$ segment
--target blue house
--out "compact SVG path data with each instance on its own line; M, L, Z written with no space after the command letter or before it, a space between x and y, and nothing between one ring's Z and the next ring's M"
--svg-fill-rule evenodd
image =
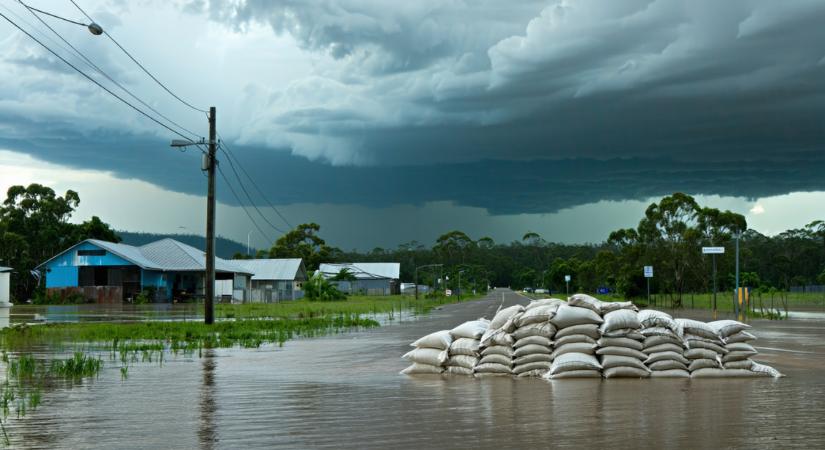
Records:
M141 246L135 246L92 239L87 239L67 249L35 268L45 273L47 292L51 295L65 295L76 293L99 303L118 303L132 300L143 291L152 293L155 301L159 302L203 297L205 276L205 252L172 239L164 239ZM246 269L221 258L216 258L216 296L238 300L244 300L252 273Z

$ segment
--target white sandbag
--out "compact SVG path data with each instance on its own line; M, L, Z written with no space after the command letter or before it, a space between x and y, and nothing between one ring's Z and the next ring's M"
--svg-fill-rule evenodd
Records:
M464 355L456 355L450 356L445 364L448 368L452 366L462 367L472 369L478 364L479 359L476 357Z
M473 376L473 370L464 367L456 366L447 366L445 373L453 375L462 375Z
M453 339L450 334L450 330L443 330L432 333L420 338L411 344L411 346L421 348L432 348L444 350L448 349Z
M605 347L616 346L629 348L637 350L642 351L644 347L642 342L637 340L628 338L620 337L616 338L602 337L596 343L601 347Z
M643 370L648 370L648 368L638 359L630 357L613 355L605 355L600 358L603 369L607 369L617 367L634 367Z
M526 311L517 318L516 325L519 327L533 323L539 323L546 322L553 318L560 306L556 304L552 304L550 305L544 305L533 308Z
M451 343L449 350L449 355L458 355L479 356L479 351L480 343L477 339L463 338L458 338Z
M555 315L550 321L558 328L563 328L583 324L600 324L604 321L597 313L589 309L565 305L561 305Z
M482 363L476 366L475 366L473 370L475 374L482 373L501 373L508 374L512 373L510 366L508 365L493 363Z
M495 355L493 354L501 355L505 356L509 358L512 358L514 351L511 346L502 346L497 345L493 346L487 347L482 350L480 354L482 356Z
M688 366L678 361L672 360L662 360L650 364L649 368L654 371L673 370L688 370Z
M502 373L496 372L474 372L474 377L477 378L488 378L505 377L509 377L511 376L511 372L505 372L507 373L501 372Z
M726 354L730 351L728 349L715 343L699 340L689 340L684 343L689 348L701 348L709 350L719 354Z
M510 318L517 314L524 312L524 307L520 305L516 305L506 308L502 309L497 312L491 321L489 325L489 329L501 329Z
M622 302L613 302L601 301L600 306L600 311L602 315L618 310L623 309L627 309L636 312L639 310L633 303L628 301Z
M713 338L710 338L698 335L687 333L685 333L683 337L687 347L691 344L691 341L695 341L711 343L721 346L724 346L724 343L721 338L717 337Z
M729 344L732 343L747 342L755 340L756 336L746 331L741 331L725 338L725 342Z
M534 344L529 344L514 350L514 357L517 358L525 355L537 353L550 354L551 350L546 346Z
M621 329L637 329L641 327L636 312L626 309L621 309L607 313L604 315L602 324L599 329L602 334Z
M596 349L596 354L601 355L612 355L632 357L637 359L644 360L648 358L648 355L638 350L632 348L616 346L610 346Z
M568 298L567 304L571 306L586 308L598 314L602 314L601 307L601 301L593 297L586 294L579 293L573 295Z
M651 378L690 378L690 373L687 371L679 369L673 369L669 370L653 371L649 374Z
M646 328L662 327L674 330L678 329L676 323L669 314L656 310L648 309L644 309L639 311L637 316L640 323L641 327Z
M400 372L402 374L408 375L425 374L440 374L444 372L444 368L440 366L436 366L427 364L414 363Z
M751 328L751 326L738 321L725 319L727 320L720 320L709 322L707 325L716 332L716 334L723 338L745 330Z
M546 379L559 379L582 378L602 378L601 372L598 370L572 370L569 371L558 373L551 375L549 371L544 377Z
M566 345L564 344L579 343L596 344L596 340L589 336L580 334L573 334L575 335L570 335L557 339L554 343L554 345L559 346Z
M739 369L728 369L708 368L704 368L693 372L691 372L691 378L725 378L748 377L758 376L759 375L749 370Z
M499 364L508 366L512 365L512 360L510 357L498 354L489 354L491 355L482 356L478 363L479 365L491 363L489 364Z
M719 339L719 335L716 330L709 326L707 323L690 319L678 318L674 320L680 328L686 333L692 334L710 339Z
M755 354L757 352L754 347L747 343L741 342L743 343L736 343L728 344L724 347L728 352L739 351L751 352Z
M754 364L752 360L748 359L742 359L744 360L730 361L725 363L724 366L725 369L745 369L750 370L753 364Z
M514 365L521 365L530 363L535 362L542 362L540 361L552 362L553 358L550 354L537 353L533 353L516 358L513 362Z
M608 379L613 378L646 378L650 376L650 371L646 369L642 369L634 367L626 367L623 366L619 367L615 367L604 370L603 373L604 378Z
M666 343L643 349L643 353L648 354L648 355L653 353L669 351L680 353L684 351L682 346L670 343Z
M518 328L512 332L512 336L517 340L530 336L542 336L553 339L556 334L556 328L552 323L547 322L543 323L532 323Z
M599 339L600 337L599 326L596 324L580 324L582 325L577 325L566 327L557 331L555 337L557 339L568 336L573 335L585 335L590 337L594 339Z
M553 298L547 298L543 299L539 299L531 301L525 308L525 310L529 310L541 306L556 305L560 305L566 303L564 300Z
M482 336L480 340L480 346L485 347L495 345L507 345L512 346L515 341L510 334L505 331L501 329L495 329L489 328Z
M488 328L489 322L484 319L480 319L472 321L468 321L450 330L451 336L455 339L461 338L480 339Z
M530 344L541 345L549 347L553 345L553 341L545 337L541 336L530 336L517 340L513 346L516 349Z
M758 374L762 374L776 378L785 376L774 368L770 366L754 362L750 369L750 371Z
M531 370L520 373L516 375L519 378L540 378L544 376L548 371L549 370L543 369L534 369L536 370Z
M748 359L757 354L755 350L753 351L732 351L726 355L722 356L722 362L725 363L733 361Z
M647 338L656 336L671 337L675 339L681 339L682 336L671 328L661 327L652 327L650 328L642 328L639 332Z
M627 328L619 329L603 333L602 335L603 337L618 338L622 337L636 340L641 341L645 340L645 336L641 334L638 329Z
M578 343L573 343L556 347L556 348L552 353L553 358L555 359L564 354L569 353L594 354L597 347L598 346L594 344Z
M655 346L668 343L675 344L680 346L684 346L684 341L676 336L650 336L645 338L643 345L644 348L654 347Z
M518 375L528 371L539 370L546 371L550 369L552 363L547 361L537 361L529 363L526 364L516 365L512 370L514 374Z
M654 353L648 356L644 361L646 365L650 365L658 361L667 360L673 360L678 361L686 365L687 365L691 362L681 354L674 352L660 352L658 353Z
M416 348L403 355L402 358L415 363L437 366L443 365L448 360L448 352L446 351L433 348Z
M554 375L565 372L579 370L600 370L601 366L595 356L581 353L567 353L560 356L554 360L550 370L550 373Z
M691 361L687 369L692 372L700 369L707 368L720 368L720 363L715 359L696 359Z
M719 355L714 351L702 348L692 348L684 351L683 356L689 360L700 359L714 359Z

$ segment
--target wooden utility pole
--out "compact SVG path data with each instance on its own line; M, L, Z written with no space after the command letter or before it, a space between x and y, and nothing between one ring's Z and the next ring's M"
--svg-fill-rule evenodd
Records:
M216 107L210 107L209 114L209 137L207 163L208 181L206 233L205 292L204 309L204 323L208 325L214 323L215 271L215 180L217 143L216 136Z

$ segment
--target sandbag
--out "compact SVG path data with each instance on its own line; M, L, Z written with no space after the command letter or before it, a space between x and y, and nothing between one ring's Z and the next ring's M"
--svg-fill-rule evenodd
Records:
M481 351L480 355L482 356L495 355L493 354L502 355L510 358L513 356L514 352L513 348L509 346L504 346L497 345L493 346L487 347Z
M568 335L556 340L554 343L557 346L561 346L567 344L575 343L579 343L596 344L596 340L589 336L580 334L575 334L573 335Z
M678 369L673 369L669 370L653 371L649 374L651 378L690 378L690 373L684 370Z
M751 326L738 321L726 319L724 320L720 320L709 322L707 325L716 332L716 334L723 338L750 328Z
M544 377L546 379L559 379L582 378L602 378L601 372L598 370L572 370L569 371L558 373L551 375L549 371Z
M715 359L718 354L714 351L702 348L693 348L685 351L683 354L684 357L690 360L699 359Z
M604 378L608 379L611 378L646 378L650 376L650 371L647 369L642 369L634 367L626 367L623 366L619 367L615 367L604 370L603 373Z
M681 333L677 333L677 332L670 328L662 327L653 327L649 328L643 328L638 332L647 338L657 336L662 336L671 337L675 339L681 339Z
M746 377L751 377L758 376L757 374L749 370L739 369L730 369L704 368L693 372L691 372L691 378L723 378Z
M550 354L551 350L546 346L534 344L529 344L515 350L514 355L517 358L525 355L537 353Z
M758 374L763 375L774 377L774 378L783 377L784 375L774 368L770 366L754 362L750 369L750 371Z
M566 353L571 353L594 354L597 345L593 344L579 343L573 343L557 347L552 353L554 359Z
M602 314L607 314L607 313L622 309L627 309L636 312L639 310L633 303L628 301L622 302L611 302L601 301L600 308Z
M496 364L507 365L508 367L514 362L510 357L498 354L491 354L482 357L478 362L479 365L484 364L489 364L487 363Z
M482 363L476 366L475 366L473 370L475 374L482 373L499 373L508 374L512 373L510 366L508 365L493 363Z
M719 354L728 354L729 350L717 344L710 342L698 340L687 340L686 345L690 348L701 348L709 350Z
M505 331L501 329L495 329L489 328L482 336L480 340L480 346L485 347L495 345L507 345L512 346L515 341L512 336Z
M688 370L688 366L678 361L672 360L662 360L650 364L649 368L654 371L673 370Z
M691 361L689 367L688 365L688 369L692 372L700 369L707 368L720 368L720 363L715 359L696 359Z
M676 323L669 314L656 310L648 309L639 310L637 317L640 323L641 327L645 328L662 327L674 330L678 329Z
M616 346L610 346L596 349L596 354L601 355L612 355L632 357L637 359L644 360L648 358L648 355L640 351L631 348Z
M521 365L536 362L544 361L548 362L552 362L553 358L551 354L537 353L521 356L512 361L514 365Z
M733 361L748 359L758 353L755 350L753 351L732 351L722 357L722 362L725 363Z
M517 314L524 312L525 308L520 305L516 305L506 308L502 309L497 312L491 321L489 325L489 329L501 329L510 318Z
M479 356L479 348L480 344L478 340L469 338L458 338L451 343L449 350L449 355L458 355Z
M723 341L719 337L715 338L709 338L697 335L687 333L683 336L686 347L689 347L691 343L696 342L701 342L712 343L721 346L725 345Z
M630 329L634 330L640 328L641 326L636 312L626 309L619 309L605 314L603 318L603 322L598 330L603 334L613 331L623 329Z
M681 347L685 344L679 337L673 336L660 335L658 336L650 336L645 338L643 345L644 348L648 348L663 344L675 344Z
M551 304L549 305L544 305L532 308L520 315L516 321L516 325L519 327L533 323L539 323L546 322L553 318L560 306L556 304Z
M600 324L604 321L597 313L589 309L565 305L561 305L555 315L550 321L552 323L559 329L576 325L585 324Z
M516 375L517 377L522 378L539 378L544 376L548 371L547 369L534 369L536 370L531 370L520 373Z
M607 369L617 367L634 367L643 370L647 370L647 367L638 359L630 357L613 355L605 355L601 357L601 364L603 369Z
M728 344L734 343L747 342L755 340L756 336L746 331L741 331L725 338L725 342Z
M450 356L445 365L449 368L449 367L454 366L467 368L472 369L476 366L479 360L477 357L470 356L464 355L456 355L454 356Z
M541 336L530 336L517 340L513 347L517 349L526 345L534 344L537 345L550 346L554 343L549 339L545 337Z
M730 361L724 364L724 369L745 369L750 370L753 364L754 364L752 360L748 359L742 359L744 360Z
M468 321L450 330L451 336L455 339L461 338L480 339L488 328L489 322L484 319L480 319L472 321Z
M751 352L754 354L757 352L754 347L747 343L741 342L743 343L737 343L727 344L725 347L727 351L732 352L736 351Z
M565 353L554 360L550 369L550 373L553 374L578 370L600 370L601 366L595 356L581 353Z
M645 339L645 336L640 333L638 329L624 328L603 333L602 335L603 337L618 338L622 337L642 341Z
M662 344L647 348L645 348L642 353L649 354L660 352L670 351L678 353L683 352L683 348L682 346L670 343Z
M601 347L619 346L634 349L639 351L643 350L643 343L637 340L628 338L621 337L615 338L603 337L596 342Z
M566 327L557 331L554 337L557 339L572 335L585 335L597 340L600 336L599 327L597 324L580 324L582 325L577 325Z
M525 310L529 310L539 306L556 305L560 305L565 303L565 301L560 299L552 298L546 298L544 299L539 299L531 301L525 308Z
M432 348L444 350L448 349L453 339L450 333L450 330L443 330L432 333L420 338L411 344L411 346L419 348Z
M602 314L601 307L602 302L594 297L584 294L579 293L573 295L568 298L567 305L590 309L592 311L598 314Z
M709 326L707 323L690 319L679 318L674 320L680 328L685 332L710 339L719 339L719 335L716 330Z
M465 375L472 376L474 370L459 366L447 366L445 373L453 375Z
M474 377L477 378L484 378L505 377L510 377L512 372L474 372Z
M512 333L513 338L517 340L530 336L542 336L553 339L556 334L556 327L552 324L548 322L543 323L533 323L520 327L514 331Z
M444 372L444 368L440 366L429 365L429 364L414 363L400 372L402 374L408 375L425 374L440 374Z
M552 363L547 361L538 361L529 363L526 364L516 365L512 370L514 374L521 374L525 372L535 370L539 370L546 371L550 369Z
M434 348L416 348L403 355L402 358L415 363L437 366L443 365L448 359L448 352Z
M678 361L686 365L687 365L691 362L681 354L674 352L660 352L658 353L654 353L648 356L644 361L646 365L650 365L658 361L667 360L673 360Z

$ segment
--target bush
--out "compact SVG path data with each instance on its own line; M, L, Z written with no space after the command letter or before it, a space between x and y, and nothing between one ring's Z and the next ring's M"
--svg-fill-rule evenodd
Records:
M71 305L89 303L89 301L83 297L83 295L77 292L65 291L54 291L50 292L46 291L37 291L32 301L33 304L48 305Z
M318 273L311 277L304 285L304 290L306 298L311 301L333 301L346 299L346 295L340 291L326 280L320 273Z

